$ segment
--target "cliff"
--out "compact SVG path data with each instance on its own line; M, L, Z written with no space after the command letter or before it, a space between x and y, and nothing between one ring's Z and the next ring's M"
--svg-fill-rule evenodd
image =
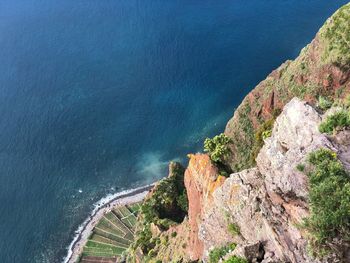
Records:
M210 154L191 154L183 178L188 200L187 213L181 221L162 229L159 223L151 223L148 234L148 241L154 244L151 249L139 253L135 260L139 262L196 262L200 260L207 262L285 262L350 262L349 248L350 224L350 133L347 129L350 125L349 101L350 81L350 4L347 4L329 18L311 43L301 51L300 55L293 61L287 61L274 71L247 95L227 124L225 134L229 139L229 150L220 161L214 160ZM320 133L320 125L325 122L335 132L330 134ZM322 181L326 177L334 179L331 183ZM324 162L319 156L327 156ZM329 201L323 198L329 194Z
M307 250L307 234L302 227L303 219L309 216L308 194L309 190L307 175L297 169L298 165L307 163L307 156L318 149L329 149L336 153L344 164L349 165L350 145L338 144L340 137L349 136L350 132L346 131L334 136L327 136L317 131L322 117L317 111L305 102L295 98L285 106L283 112L276 120L271 137L267 139L256 160L257 167L232 174L223 184L215 189L212 195L213 199L212 205L203 212L198 239L202 242L203 248L201 257L206 258L211 248L221 246L226 243L231 242L238 244L241 249L240 255L245 257L251 261L266 262L321 262L310 256ZM324 262L350 262L349 243L338 249L339 253L330 255ZM230 223L235 224L240 231L235 236L228 232L228 227ZM244 251L248 248L254 248L255 252Z
M312 104L316 103L318 96L322 95L335 100L343 98L349 93L350 85L350 4L347 4L336 12L332 17L328 19L324 25L319 31L312 42L303 49L298 57L293 61L287 61L274 71L264 80L255 87L245 98L235 112L233 117L227 124L225 132L233 141L231 145L232 151L232 155L228 158L227 162L235 172L245 168L249 168L255 166L255 158L261 146L255 139L255 133L265 122L274 118L286 104L294 97L298 97L307 101Z

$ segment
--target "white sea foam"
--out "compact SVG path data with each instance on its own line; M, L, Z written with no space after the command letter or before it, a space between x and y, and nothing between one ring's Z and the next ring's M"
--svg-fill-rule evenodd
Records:
M144 154L143 154L141 158L137 162L136 166L138 173L143 174L145 174L149 179L149 177L154 178L159 178L159 177L164 171L167 167L169 163L168 159L167 161L162 160L163 155L159 152L149 152Z

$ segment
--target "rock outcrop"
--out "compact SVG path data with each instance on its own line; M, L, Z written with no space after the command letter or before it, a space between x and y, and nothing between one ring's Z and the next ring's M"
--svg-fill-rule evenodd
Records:
M207 207L212 207L213 199L212 192L223 182L224 178L218 175L218 170L211 161L208 155L204 154L196 154L194 155L189 155L190 160L188 167L185 172L185 185L189 202L189 208L188 213L190 229L189 248L188 252L192 260L196 260L200 259L203 253L203 243L199 238L199 225L203 218L203 214L207 211Z
M293 61L287 61L274 71L264 80L260 83L246 96L241 104L236 110L232 119L228 122L224 133L233 140L231 155L227 162L235 172L255 165L255 160L254 149L255 143L254 132L266 121L271 119L294 97L298 97L315 105L319 95L326 96L335 100L346 96L350 90L350 47L349 43L350 31L350 3L341 8L330 18L326 22L317 34L312 42L303 49L298 57Z
M328 137L318 131L318 126L322 119L321 115L306 102L294 98L285 107L283 111L276 120L271 137L267 139L257 158L257 167L231 174L222 185L216 187L212 194L213 200L201 215L202 220L199 226L199 238L203 243L203 259L207 257L211 248L221 246L226 243L233 242L238 243L240 248L234 252L249 258L249 248L255 248L254 254L259 255L257 248L261 248L263 256L258 262L319 262L308 255L306 237L302 229L298 226L309 213L307 200L308 196L308 185L306 175L296 169L297 165L305 162L309 153L321 148L327 148L336 152L341 156L348 156L348 147L342 147L334 141L340 140L339 136ZM238 235L230 235L228 228L229 223L237 225L240 231ZM341 255L334 255L328 262L335 262ZM350 132L345 132L347 137ZM345 134L340 134L343 139Z
M299 225L309 215L308 198L308 180L305 174L296 169L297 165L306 163L308 154L322 147L334 150L346 169L350 171L350 131L341 131L335 136L326 136L318 131L319 124L328 113L322 115L314 108L320 95L326 97L331 101L343 101L350 92L350 2L336 12L324 25L310 44L302 50L299 56L293 61L287 61L274 71L248 94L227 124L225 134L233 141L230 145L231 154L223 160L222 166L229 167L234 173L227 178L220 176L217 168L206 154L197 154L191 155L184 179L188 200L188 215L182 223L160 234L161 237L170 236L175 230L178 234L176 238L172 239L165 245L157 245L158 256L152 259L161 259L168 263L170 258L181 262L189 262L199 260L206 262L211 249L233 242L238 246L226 256L234 255L246 258L250 262L277 263L316 263L320 261L310 257L307 248L306 232ZM331 255L322 262L350 262L350 256L345 253ZM270 125L275 121L271 136L263 141L257 135L260 128ZM181 243L181 249L175 250Z

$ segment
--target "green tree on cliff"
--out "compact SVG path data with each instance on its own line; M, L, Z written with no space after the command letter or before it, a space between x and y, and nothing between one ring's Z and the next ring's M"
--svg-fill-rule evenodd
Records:
M222 133L210 139L211 138L206 138L204 142L204 151L208 153L212 161L216 163L222 163L224 162L224 158L229 155L230 151L229 144L232 140L223 133Z

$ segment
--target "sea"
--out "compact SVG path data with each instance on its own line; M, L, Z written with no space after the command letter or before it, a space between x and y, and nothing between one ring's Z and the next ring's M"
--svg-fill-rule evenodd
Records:
M332 0L148 0L0 0L0 263L62 262L79 226L90 213L98 201L105 196L151 183L167 175L167 163L172 160L179 161L186 165L186 154L201 151L203 140L223 131L227 122L240 102L249 91L285 60L295 58L303 47L311 41L320 27L330 15L348 1Z

